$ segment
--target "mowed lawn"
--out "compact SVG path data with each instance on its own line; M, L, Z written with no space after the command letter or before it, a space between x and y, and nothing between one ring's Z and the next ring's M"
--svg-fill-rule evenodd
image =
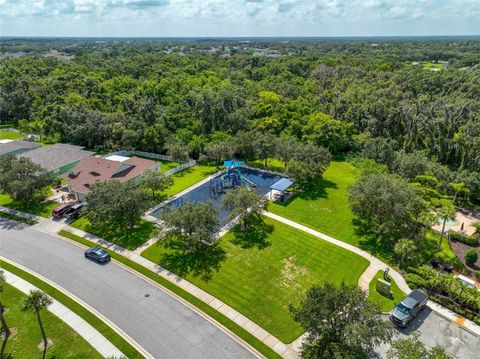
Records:
M391 287L392 295L391 297L387 297L379 293L376 289L377 279L383 279L383 271L378 271L377 273L369 285L369 294L368 298L370 301L378 304L383 312L387 312L392 310L395 305L395 303L399 303L406 295L398 286L394 280L390 277L388 277L388 282L392 283Z
M5 319L12 333L7 343L6 350L7 358L10 353L12 358L41 358L43 348L43 344L39 346L42 341L41 333L36 316L32 311L26 312L22 310L23 303L26 297L23 293L10 285L6 284L0 294L1 301L7 308L5 315ZM103 358L100 354L77 333L61 320L47 310L41 312L41 316L47 338L53 343L47 350L46 358Z
M349 207L348 198L348 187L356 182L356 177L360 174L358 169L348 162L333 162L325 172L322 180L320 181L310 190L298 193L292 200L285 204L271 203L268 208L269 211L307 226L338 239L356 246L360 245L361 238L355 234L355 229L352 221L354 217Z
M52 210L58 206L59 206L59 203L51 201L37 202L36 201L28 202L17 201L13 199L7 194L0 194L0 206L3 206L14 209L46 218L50 218Z
M132 228L126 228L125 226L113 225L107 225L100 227L92 225L86 217L81 217L69 224L73 227L85 231L129 250L133 250L157 234L159 230L153 223L143 220L141 220L139 224Z
M181 164L177 162L175 162L164 160L160 160L157 162L160 162L160 172L164 173L165 172L172 170L172 169L177 167Z
M294 341L304 330L294 321L288 308L290 304L297 305L311 286L328 282L339 284L343 281L349 284L356 284L360 275L368 267L368 261L359 256L274 220L265 217L264 224L256 224L251 231L242 231L237 228L223 236L216 246L209 247L205 252L199 254L185 253L182 249L155 245L143 252L142 256L169 269L173 272L185 278L226 303L286 343Z
M8 131L0 130L0 140L7 139L15 140L18 139L23 139L25 136L21 133L12 132Z
M165 191L163 194L170 197L184 190L198 182L215 173L219 170L214 166L196 165L191 167L172 175L173 181L173 185Z

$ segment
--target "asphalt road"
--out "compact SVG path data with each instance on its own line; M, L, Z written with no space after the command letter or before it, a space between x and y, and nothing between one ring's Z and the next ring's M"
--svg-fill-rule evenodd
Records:
M460 359L471 359L480 358L480 338L439 315L427 306L410 324L406 329L401 328L397 329L397 338L404 338L416 331L420 332L422 341L429 347L433 347L439 345L443 347L449 353ZM388 347L384 345L379 348L377 352L381 358L386 358Z
M14 222L0 219L0 255L24 266L51 280L80 298L114 323L156 358L206 358L210 359L241 358L255 358L253 354L217 327L198 314L163 291L112 262L103 266L92 262L84 258L82 248L45 233L36 230L31 227L16 226Z

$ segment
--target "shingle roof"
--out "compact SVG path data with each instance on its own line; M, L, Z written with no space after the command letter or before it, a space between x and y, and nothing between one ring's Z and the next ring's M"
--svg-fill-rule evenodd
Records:
M93 155L94 152L83 150L83 147L69 144L55 144L51 146L39 148L17 155L23 157L28 157L47 171L51 171L76 161L78 161L85 157Z
M21 150L27 151L41 146L39 143L28 141L18 140L15 140L4 143L0 143L0 156L4 155Z
M136 177L144 172L145 170L154 168L159 165L157 162L136 157L132 157L126 161L120 162L98 157L84 157L70 173L65 176L69 182L70 188L75 192L84 194L89 192L90 185L97 183L115 179L121 182L125 182Z

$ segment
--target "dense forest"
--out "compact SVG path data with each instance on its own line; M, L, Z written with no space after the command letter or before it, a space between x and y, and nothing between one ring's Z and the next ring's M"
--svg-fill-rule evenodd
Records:
M2 123L15 123L26 131L39 134L46 140L67 142L97 149L136 149L161 153L167 152L169 144L183 145L192 157L198 159L216 144L232 139L242 143L259 138L284 138L324 147L337 156L356 154L376 161L409 180L427 172L432 173L447 187L448 182L463 182L467 186L470 202L478 202L480 195L480 38L407 39L290 39L158 40L68 39L42 40L2 39L0 58L0 118Z

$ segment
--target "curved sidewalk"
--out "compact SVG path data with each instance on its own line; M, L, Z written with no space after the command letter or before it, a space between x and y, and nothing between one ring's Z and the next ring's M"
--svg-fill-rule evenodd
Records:
M367 252L349 244L326 235L322 233L290 220L270 212L264 212L264 215L268 217L298 229L307 233L357 254L368 260L370 264L359 279L358 284L363 290L368 291L369 287L369 284L379 270L383 270L386 268L390 268L389 274L395 281L401 290L406 293L410 293L411 290L402 275L380 260Z
M82 337L96 350L104 357L112 357L119 358L124 357L123 353L118 349L100 333L82 318L73 312L67 307L56 300L52 298L53 302L47 309L56 316L63 321ZM4 269L3 270L8 284L28 295L33 290L38 290L38 288L14 274Z

